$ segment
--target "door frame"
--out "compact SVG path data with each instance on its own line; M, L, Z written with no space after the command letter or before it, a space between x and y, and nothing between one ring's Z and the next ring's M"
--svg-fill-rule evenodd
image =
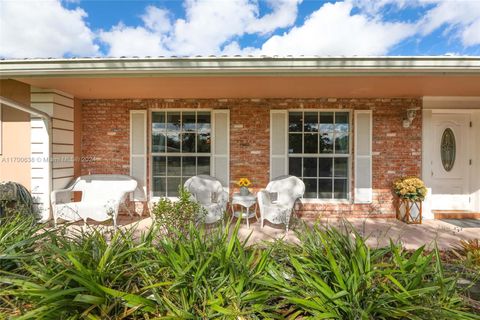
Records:
M433 115L464 114L469 115L470 122L472 120L475 109L423 109L422 116L422 179L425 183L429 192L424 203L424 218L429 219L433 219L433 214L431 211L431 188L428 187L431 183L432 158L434 153L432 141L435 141L434 137L433 122ZM467 128L465 145L466 155L467 159L472 159L475 151L474 131ZM470 202L467 210L473 210L472 189L471 179L469 179L467 186L468 186L467 192L470 196L471 201ZM467 165L466 174L471 177L474 170L473 165Z

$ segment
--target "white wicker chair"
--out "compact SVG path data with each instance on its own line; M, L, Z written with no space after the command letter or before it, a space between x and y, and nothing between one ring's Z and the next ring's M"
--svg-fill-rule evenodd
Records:
M199 175L189 178L184 185L185 189L191 193L195 201L199 203L201 207L205 209L207 213L203 218L206 224L214 223L222 219L225 213L228 200L228 193L223 188L219 180L214 177L206 175Z
M305 186L302 180L294 176L281 176L270 181L265 189L258 192L258 200L261 217L261 226L264 227L264 221L267 220L274 224L286 224L286 231L288 231L290 218L296 201L303 196L305 190Z
M69 221L75 221L82 220L86 223L88 218L98 221L105 221L112 218L115 227L120 204L124 203L127 194L134 191L137 187L137 181L130 176L120 175L94 174L96 175L87 175L79 177L65 189L55 190L51 192L51 202L54 221L56 225L58 218ZM82 191L82 199L78 202L72 202L73 191Z

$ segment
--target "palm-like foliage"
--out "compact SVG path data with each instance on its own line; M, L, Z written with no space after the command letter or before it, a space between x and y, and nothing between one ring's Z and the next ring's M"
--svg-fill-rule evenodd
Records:
M391 243L389 247L384 248L370 249L359 234L348 228L343 232L333 228L324 228L316 226L310 231L298 233L300 243L293 247L287 244L287 259L278 265L272 277L276 282L274 289L281 292L285 304L290 306L291 318L295 318L299 315L310 316L316 319L453 319L469 319L470 315L461 311L461 300L456 293L455 279L444 274L437 250L429 254L425 254L423 246L413 253L406 252L398 245Z
M186 230L178 231L171 229L165 232L165 226L154 226L140 236L134 228L124 231L120 230L105 232L93 228L86 231L66 229L41 230L33 224L13 220L8 226L10 233L0 228L0 261L8 261L8 268L3 267L0 272L0 312L21 319L291 319L299 318L332 319L472 319L476 316L467 314L456 292L455 279L444 274L437 250L427 255L422 248L412 253L405 251L393 244L386 248L370 249L362 238L353 231L305 227L299 235L300 242L294 245L282 241L250 246L238 238L239 222L234 228L203 229L190 224Z

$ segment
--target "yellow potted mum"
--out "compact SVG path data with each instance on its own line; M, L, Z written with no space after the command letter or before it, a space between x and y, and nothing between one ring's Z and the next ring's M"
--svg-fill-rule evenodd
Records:
M420 224L422 223L422 203L427 193L427 190L423 181L416 177L407 177L396 180L393 184L394 193L399 197L397 208L397 218L405 223Z
M248 188L251 184L250 180L247 178L240 178L237 183L237 184L240 188L240 195L245 196L250 194L250 192Z

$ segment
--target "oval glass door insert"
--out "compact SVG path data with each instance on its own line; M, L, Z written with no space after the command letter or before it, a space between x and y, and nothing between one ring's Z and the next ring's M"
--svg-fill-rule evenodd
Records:
M455 137L453 131L448 127L443 133L441 141L441 158L442 164L444 168L447 172L451 171L453 167L455 162L456 152L456 144Z

